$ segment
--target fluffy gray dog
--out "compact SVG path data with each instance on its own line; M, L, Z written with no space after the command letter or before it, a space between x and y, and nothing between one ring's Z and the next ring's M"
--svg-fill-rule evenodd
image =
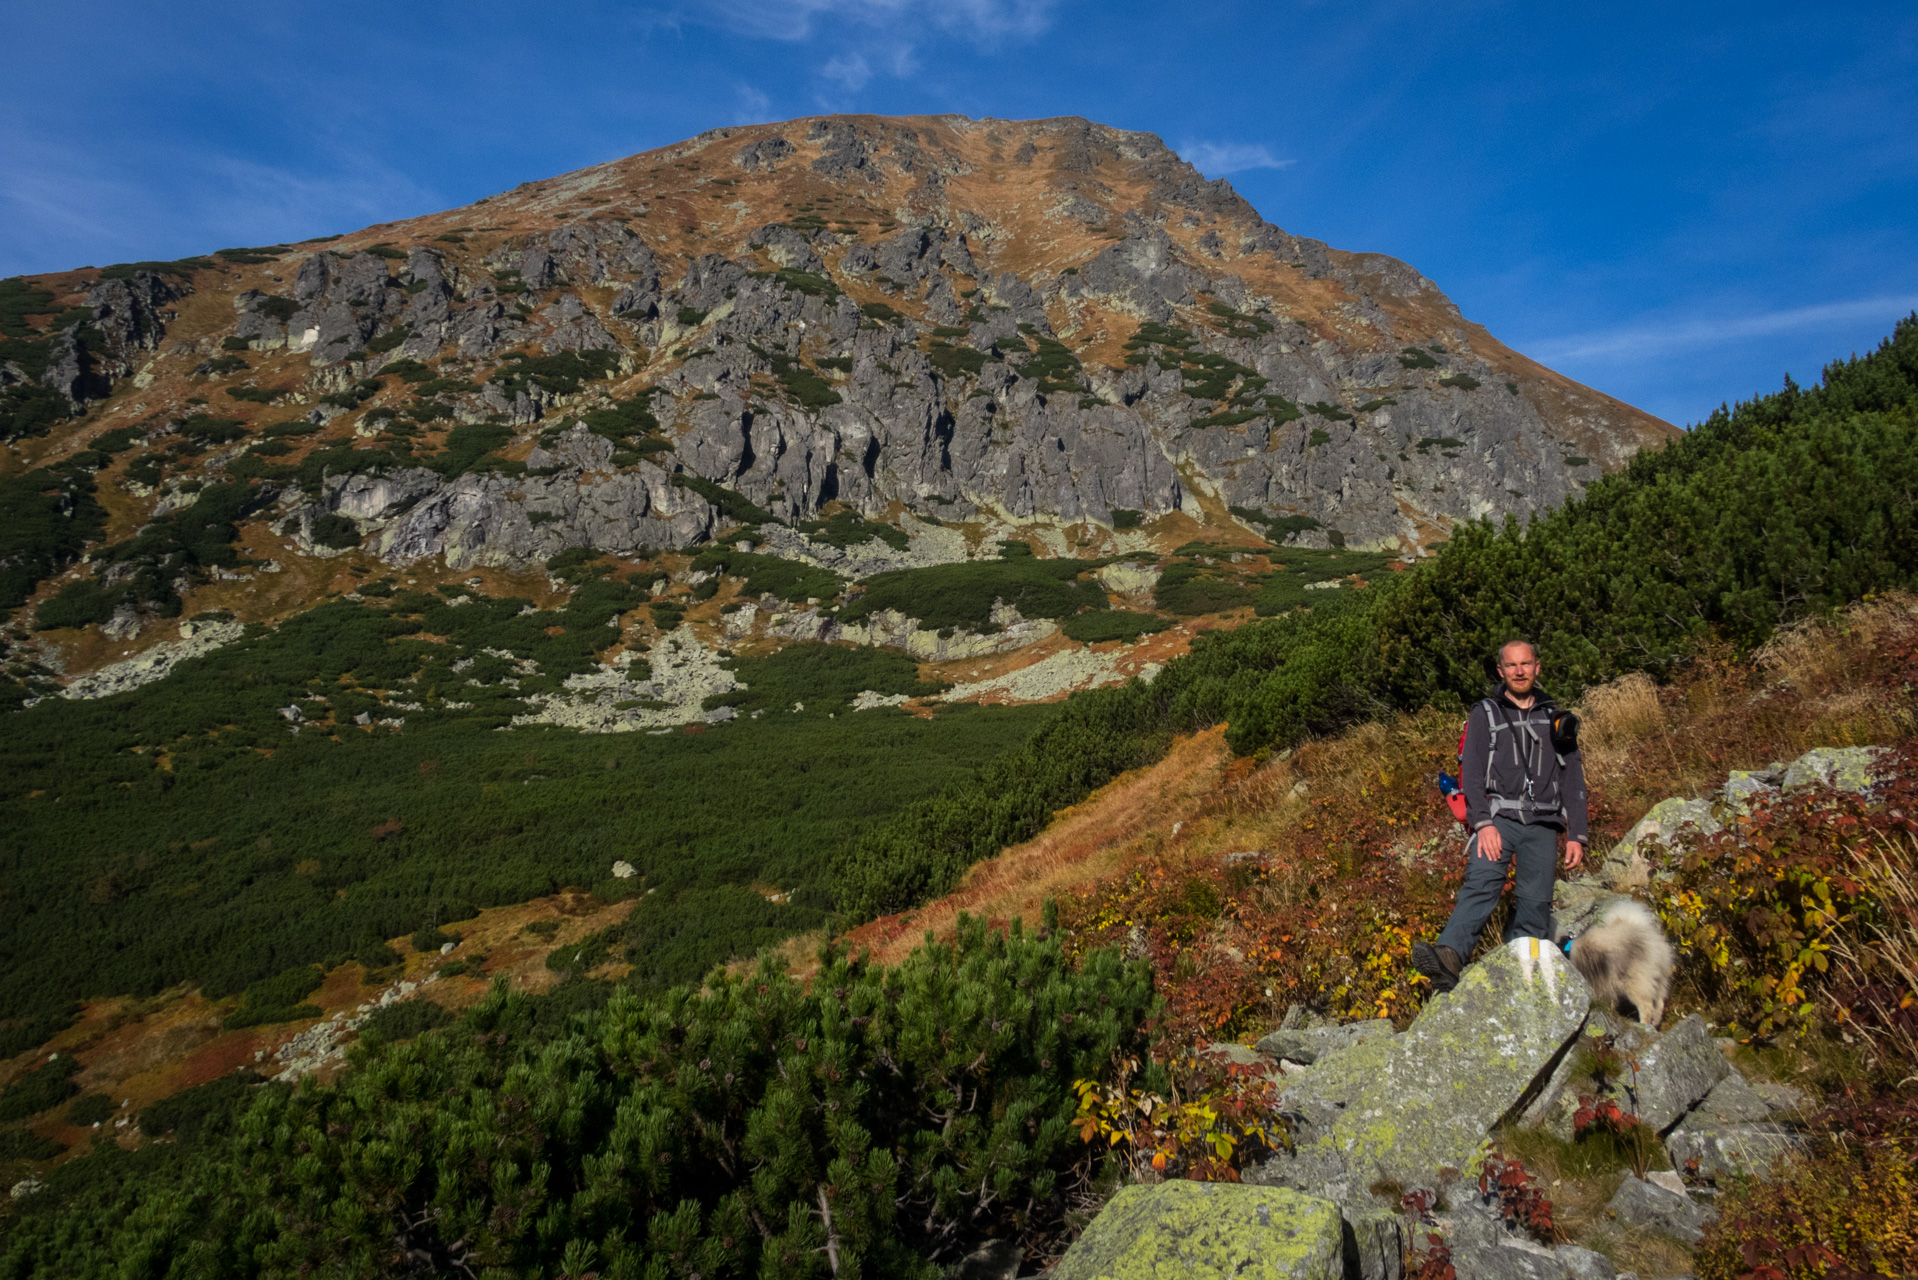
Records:
M1627 1001L1635 1010L1642 1025L1657 1027L1668 999L1675 956L1655 915L1644 905L1625 898L1606 907L1596 925L1574 936L1560 931L1557 941L1593 990L1595 1001L1615 1010Z

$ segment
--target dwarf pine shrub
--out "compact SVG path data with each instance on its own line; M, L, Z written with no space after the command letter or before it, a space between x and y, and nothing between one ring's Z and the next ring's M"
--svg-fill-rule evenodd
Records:
M1099 1176L1104 1146L1080 1140L1074 1081L1108 1077L1115 1059L1141 1054L1154 998L1149 968L1106 949L1071 965L1057 940L964 919L953 943L925 945L891 970L828 949L808 987L771 965L648 998L576 980L562 985L588 1010L568 1017L557 997L529 997L500 984L455 1027L395 1043L375 1034L336 1087L254 1087L235 1075L145 1110L148 1132L199 1125L194 1139L156 1146L150 1176L121 1184L112 1156L78 1170L11 1225L0 1260L4 1274L96 1274L131 1256L161 1274L211 1250L240 1249L287 1272L358 1270L396 1247L477 1273L783 1275L857 1277L932 1277L982 1240L984 1222L1022 1237L1059 1230L1074 1189Z

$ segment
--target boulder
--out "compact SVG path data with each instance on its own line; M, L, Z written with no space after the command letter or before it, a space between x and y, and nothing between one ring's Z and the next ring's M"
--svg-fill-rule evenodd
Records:
M1363 1040L1309 1073L1300 1087L1282 1096L1288 1110L1310 1111L1319 1128L1312 1145L1347 1168L1350 1184L1364 1189L1381 1180L1430 1187L1469 1168L1489 1132L1501 1120L1522 1110L1548 1079L1586 1020L1592 995L1584 981L1550 942L1517 938L1468 968L1456 989L1432 1000L1403 1035Z
M1649 883L1650 867L1639 848L1641 842L1655 838L1667 844L1682 831L1689 829L1704 837L1716 833L1723 825L1714 814L1711 800L1672 798L1657 803L1607 854L1596 874L1602 883L1616 891Z
M1345 1273L1342 1219L1333 1203L1282 1188L1181 1181L1123 1188L1097 1215L1052 1271L1053 1280L1151 1280L1176 1275L1185 1280L1341 1280Z
M1685 1121L1687 1127L1703 1124L1726 1125L1769 1120L1773 1110L1764 1097L1734 1070L1716 1084Z
M1642 1122L1661 1134L1668 1130L1731 1073L1731 1068L1697 1016L1692 1015L1635 1055L1636 1071L1627 1075L1625 1091L1632 1111Z
M1876 778L1875 759L1886 750L1878 747L1849 747L1845 748L1817 748L1803 754L1784 769L1783 784L1786 790L1821 787L1863 794L1869 790Z
M1745 811L1757 799L1776 794L1783 776L1779 770L1768 769L1764 770L1733 770L1721 791L1723 799L1740 812Z
M1715 1211L1695 1203L1690 1198L1628 1175L1607 1208L1618 1221L1627 1225L1659 1232L1689 1244L1697 1244L1702 1238L1704 1229L1716 1216Z
M1373 1037L1389 1037L1395 1032L1390 1019L1381 1018L1346 1024L1295 1030L1277 1030L1257 1041L1256 1050L1270 1060L1286 1060L1304 1065L1314 1064L1322 1058Z
M1566 1268L1573 1280L1614 1280L1618 1275L1615 1265L1605 1255L1580 1246L1567 1244L1557 1247L1556 1257Z
M1694 1166L1699 1175L1714 1177L1735 1173L1757 1176L1766 1173L1777 1157L1799 1147L1803 1141L1793 1130L1775 1123L1725 1124L1689 1117L1666 1138L1667 1151L1674 1165L1682 1169Z
M1458 1280L1568 1280L1572 1273L1553 1251L1539 1246L1536 1250L1505 1245L1468 1244L1452 1249L1452 1264Z

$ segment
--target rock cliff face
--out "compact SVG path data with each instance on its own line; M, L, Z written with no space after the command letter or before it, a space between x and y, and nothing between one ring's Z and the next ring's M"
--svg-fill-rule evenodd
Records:
M1552 507L1671 428L1521 358L1464 318L1429 279L1387 256L1339 252L1266 223L1225 181L1206 181L1155 137L1077 120L833 117L710 132L676 146L521 187L462 210L375 228L310 249L227 250L188 269L84 281L95 351L73 329L42 377L78 405L134 369L133 354L160 350L138 378L151 401L245 371L224 389L245 403L299 405L321 430L297 441L292 463L329 448L282 528L302 540L325 515L346 516L388 562L525 565L578 545L625 553L692 546L729 524L808 521L837 506L920 532L965 524L1082 526L1082 538L1170 513L1241 522L1277 540L1413 549L1466 518ZM504 428L473 458L436 434L459 424ZM161 342L176 309L192 314L197 337Z

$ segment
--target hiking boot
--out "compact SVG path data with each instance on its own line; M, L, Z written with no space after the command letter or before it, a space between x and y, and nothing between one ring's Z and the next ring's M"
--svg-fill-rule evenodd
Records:
M1463 967L1461 959L1452 948L1420 941L1413 946L1411 957L1414 968L1432 982L1435 994L1443 994L1456 988Z

